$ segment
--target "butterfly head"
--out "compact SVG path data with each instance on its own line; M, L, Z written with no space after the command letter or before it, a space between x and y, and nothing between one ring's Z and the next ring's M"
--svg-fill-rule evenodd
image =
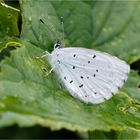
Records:
M60 41L57 41L54 45L54 49L58 49L63 48L63 47Z

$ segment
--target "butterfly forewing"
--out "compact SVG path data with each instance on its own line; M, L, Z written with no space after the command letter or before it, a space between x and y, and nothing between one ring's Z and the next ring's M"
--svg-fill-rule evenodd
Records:
M126 81L130 69L128 65L123 61L119 59L118 58L105 53L101 53L101 52L89 49L79 48L62 48L60 49L54 50L51 55L51 63L60 77L66 87L71 94L72 96L76 97L85 102L94 103L100 103L112 97L124 83Z

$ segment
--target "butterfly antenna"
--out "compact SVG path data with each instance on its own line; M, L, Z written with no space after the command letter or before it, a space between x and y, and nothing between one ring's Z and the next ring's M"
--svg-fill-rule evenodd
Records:
M48 25L41 19L40 18L40 22L44 25L45 25L46 30L48 30L54 35L56 39L55 39L57 42L58 38L56 35Z
M63 17L60 18L61 22L62 32L62 41L64 46L65 46L64 41L64 26Z

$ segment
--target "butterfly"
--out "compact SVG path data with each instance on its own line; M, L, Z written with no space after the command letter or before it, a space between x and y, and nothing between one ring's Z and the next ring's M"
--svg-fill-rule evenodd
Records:
M122 87L125 81L127 80L129 71L130 71L130 66L125 62L116 57L103 52L97 51L91 49L81 48L75 47L63 48L62 44L58 41L54 46L54 49L51 54L47 51L43 52L45 53L39 58L42 58L47 57L52 67L51 71L54 70L57 74L70 94L75 97L86 103L98 104L104 102L104 101L109 99L114 95L117 93L118 89Z
M64 48L60 41L57 41L54 46L54 50L50 53L47 51L44 52L42 56L36 58L48 58L49 61L52 67L52 69L48 72L51 73L51 71L55 71L70 94L75 97L86 103L98 104L103 102L109 99L114 95L116 94L119 88L121 88L127 79L130 71L130 66L124 61L123 61L116 57L106 53L90 49L85 48L75 47ZM44 23L40 18L40 20L44 25Z

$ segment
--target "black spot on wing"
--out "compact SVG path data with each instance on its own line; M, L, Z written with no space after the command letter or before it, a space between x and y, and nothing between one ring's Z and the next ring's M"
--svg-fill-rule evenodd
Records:
M76 54L74 54L73 57L76 57Z
M93 57L93 60L96 56L97 55L93 55L92 59Z
M72 83L74 81L72 80L69 82Z
M80 87L79 88L83 87L83 84L82 84L78 86Z

